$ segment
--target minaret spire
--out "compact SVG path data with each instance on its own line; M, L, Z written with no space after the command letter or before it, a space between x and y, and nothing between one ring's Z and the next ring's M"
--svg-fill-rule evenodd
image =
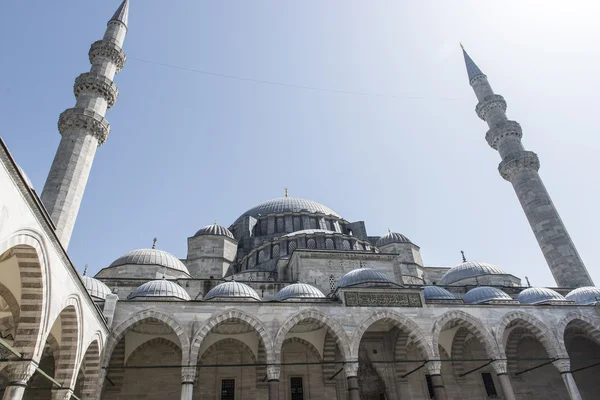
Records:
M507 120L506 112L507 103L502 96L495 94L487 78L463 48L463 53L470 83L479 102L476 107L476 114L489 125L489 129L485 136L488 144L499 153L502 159L498 168L501 176L512 184L532 229L556 282L559 287L571 288L585 286L595 286L570 237L538 173L540 165L538 157L534 152L525 150L521 142L522 134L521 126L515 121Z
M109 21L103 39L93 43L88 55L91 65L90 72L81 74L75 81L74 94L77 100L75 107L66 110L59 116L58 129L62 137L42 193L41 198L49 213L56 227L56 232L64 248L68 247L83 195L97 148L105 142L110 132L110 125L104 117L107 110L115 104L118 94L117 88L113 81L114 75L124 67L126 56L122 49L127 29L129 0L124 0L114 15Z

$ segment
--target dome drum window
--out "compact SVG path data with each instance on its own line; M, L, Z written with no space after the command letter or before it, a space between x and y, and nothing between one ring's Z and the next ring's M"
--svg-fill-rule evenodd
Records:
M314 238L309 238L306 242L306 247L309 249L315 249L317 248L316 241Z
M287 244L288 251L288 255L291 255L293 251L297 248L297 244L295 240L291 240L293 241L288 241L288 246Z
M274 244L271 251L272 255L271 257L274 259L275 259L279 258L280 254L280 248L279 244Z
M331 238L326 238L325 241L325 245L326 249L335 249L334 240Z

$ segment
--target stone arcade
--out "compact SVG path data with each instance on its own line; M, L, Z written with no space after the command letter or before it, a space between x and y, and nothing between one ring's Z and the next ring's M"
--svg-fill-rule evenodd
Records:
M426 267L417 245L401 233L389 232L381 237L368 235L364 221L350 222L330 208L315 201L285 196L246 210L231 226L207 225L188 239L188 254L183 260L155 247L130 251L92 277L79 275L66 252L96 150L107 138L111 127L103 116L118 98L113 76L125 66L125 54L122 49L127 30L129 3L125 0L111 19L103 39L94 43L89 52L91 70L75 79L76 106L61 113L58 126L62 139L40 198L1 140L0 147L0 394L5 400L36 399L288 399L292 400L343 399L596 399L600 384L596 376L600 354L600 319L596 305L599 295L538 174L538 156L522 147L520 125L506 118L506 100L493 92L485 76L465 51L468 79L477 97L477 115L489 124L486 141L501 154L500 175L512 183L559 288L524 287L518 278L490 263L465 260L452 268Z

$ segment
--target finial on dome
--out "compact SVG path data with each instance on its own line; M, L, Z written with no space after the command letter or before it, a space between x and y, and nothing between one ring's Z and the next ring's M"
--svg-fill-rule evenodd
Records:
M157 238L154 238L153 241L152 249L156 249Z
M217 221L215 219L213 223L215 225L217 225Z
M391 233L391 229L392 228L388 227L388 233Z
M287 199L289 195L288 191L288 188L287 187L283 189L285 189L285 196Z
M88 268L88 264L86 264L84 268L83 275L84 276L86 276Z
M461 250L462 261L463 263L468 261L466 260L468 259L466 259L464 251Z

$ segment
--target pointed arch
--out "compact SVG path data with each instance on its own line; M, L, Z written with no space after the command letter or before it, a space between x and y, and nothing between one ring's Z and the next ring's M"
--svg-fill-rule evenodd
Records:
M282 348L287 344L295 343L299 343L307 347L311 354L316 357L318 361L323 361L323 358L317 348L310 342L304 339L297 337L289 337L291 338L286 338L283 343Z
M16 328L13 346L21 353L23 358L39 360L43 351L44 345L42 332L46 331L49 306L50 306L48 290L49 285L48 260L47 254L42 237L36 232L32 230L21 230L0 242L0 256L16 257L18 263L21 282L21 291L19 323Z
M281 356L281 351L284 340L293 327L302 321L307 320L314 320L323 325L331 335L335 338L343 358L346 360L351 356L349 341L347 336L343 328L338 322L322 312L315 309L308 309L297 312L286 319L279 329L276 335L273 347L273 353L275 360L279 360Z
M506 351L509 343L504 343L506 330L514 326L519 326L530 332L544 347L549 356L555 358L559 358L566 354L566 350L563 352L560 344L553 333L550 328L537 318L522 311L513 311L504 315L501 319L496 329L495 334L501 355L506 356Z
M199 354L200 359L198 360L198 364L204 358L209 356L213 352L217 350L219 346L230 344L234 344L240 346L255 364L257 359L257 358L252 350L247 344L240 340L233 338L225 338L214 343L210 346L201 354Z
M94 336L92 342L88 345L83 357L80 370L83 374L81 386L82 395L86 398L90 398L97 392L97 388L100 372L101 339L101 335L98 331Z
M413 341L422 354L424 358L431 359L434 355L425 335L415 322L403 315L394 311L381 309L375 312L365 319L357 328L353 336L351 350L352 357L358 358L359 347L362 337L370 326L379 321L388 321L393 323L400 329L408 333L409 339Z
M257 318L240 310L235 309L231 309L220 312L214 315L204 322L194 337L191 344L190 356L188 361L193 364L198 363L199 352L203 341L213 328L226 321L231 320L238 320L243 322L254 328L254 329L260 337L267 353L267 359L272 351L272 341L268 333L267 327Z
M134 326L142 323L146 320L155 320L160 321L171 328L174 333L178 337L182 352L182 365L188 365L189 360L190 346L189 339L181 323L177 320L168 315L158 311L152 310L144 310L123 322L112 333L107 342L103 364L104 367L108 367L112 353L119 342L124 336L127 331Z
M565 341L565 337L566 331L569 325L573 324L588 334L596 343L600 344L600 323L579 312L569 312L558 324L557 327L558 341L563 349L564 348L566 352Z
M498 359L498 345L492 335L480 320L470 314L460 310L451 310L443 314L434 322L432 330L432 346L436 356L436 358L439 358L439 349L438 349L440 334L447 324L454 324L454 326L460 326L465 328L475 335L481 344L484 346L486 353L491 359Z
M158 345L164 345L168 347L174 351L178 356L181 356L181 347L176 343L168 339L161 337L155 337L144 342L135 348L124 361L124 365L128 365L129 361L137 355L141 353Z

